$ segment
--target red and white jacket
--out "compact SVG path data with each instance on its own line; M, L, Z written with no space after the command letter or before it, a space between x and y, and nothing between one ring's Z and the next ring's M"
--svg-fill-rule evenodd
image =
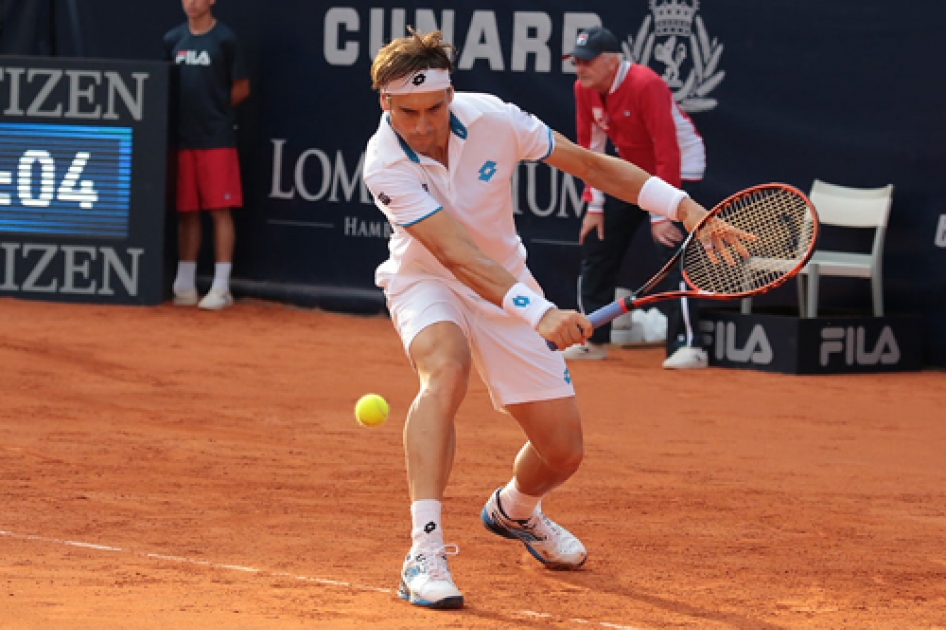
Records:
M624 61L619 68L608 95L604 98L595 90L586 89L576 80L574 87L576 106L577 140L580 145L597 152L604 152L609 138L620 157L661 178L672 185L679 187L682 180L697 181L702 179L706 165L705 146L692 121L678 106L665 82L648 67ZM583 195L590 213L603 213L604 193L586 185ZM654 222L665 218L651 215Z

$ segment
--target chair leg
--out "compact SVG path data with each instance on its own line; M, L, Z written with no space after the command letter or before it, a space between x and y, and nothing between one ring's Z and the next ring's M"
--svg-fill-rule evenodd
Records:
M817 265L809 265L809 271L807 280L808 284L807 299L807 317L812 318L817 318L818 304L819 276Z
M741 314L751 314L752 304L752 298L743 298L741 301Z
M806 315L806 300L805 291L806 285L805 281L807 277L806 274L800 274L796 277L797 295L798 299L799 317L803 319Z
M874 274L871 278L873 303L873 311L875 317L884 317L884 312L882 282L881 278L879 274Z

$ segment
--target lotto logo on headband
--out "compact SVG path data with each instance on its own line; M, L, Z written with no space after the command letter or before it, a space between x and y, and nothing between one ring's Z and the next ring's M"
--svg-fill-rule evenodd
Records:
M405 95L415 93L431 92L448 89L451 85L449 72L445 69L427 68L391 81L382 88L382 92L389 95Z

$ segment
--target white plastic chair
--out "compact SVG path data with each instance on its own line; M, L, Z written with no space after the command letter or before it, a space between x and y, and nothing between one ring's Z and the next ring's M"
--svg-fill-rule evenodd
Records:
M892 202L893 185L869 189L845 187L815 179L809 197L817 211L821 224L851 228L871 228L875 230L873 245L869 254L818 249L797 277L799 312L801 317L817 318L819 281L821 276L832 276L871 279L874 316L879 317L884 315L882 280L882 256L886 227ZM742 300L742 313L751 313L751 299Z

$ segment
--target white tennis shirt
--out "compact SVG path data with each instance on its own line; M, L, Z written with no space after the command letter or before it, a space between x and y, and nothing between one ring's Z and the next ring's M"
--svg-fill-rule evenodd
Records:
M368 142L363 171L364 180L377 205L394 228L389 244L390 257L376 270L376 283L390 295L396 294L420 280L434 278L445 281L461 292L472 293L421 244L404 229L438 212L447 212L463 225L479 248L518 279L525 268L526 252L514 224L511 178L520 161L543 160L551 154L554 145L550 128L540 120L513 105L487 94L456 92L450 107L451 130L448 151L449 168L432 159L414 152L392 129L386 112L382 115L378 129Z

